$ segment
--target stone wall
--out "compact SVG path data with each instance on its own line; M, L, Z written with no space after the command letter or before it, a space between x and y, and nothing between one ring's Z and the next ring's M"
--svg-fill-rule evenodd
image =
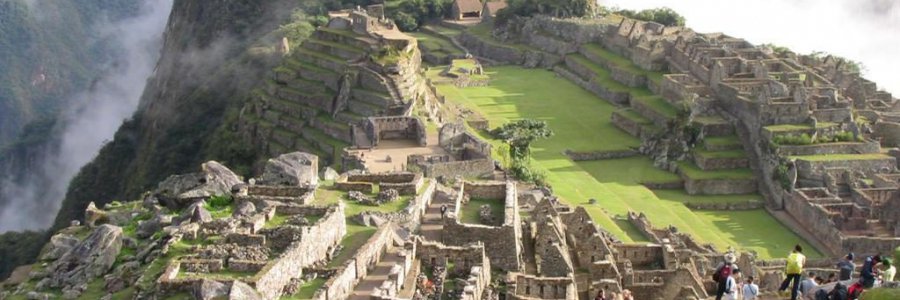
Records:
M578 299L577 291L573 279L566 277L541 277L519 273L513 273L508 276L514 278L515 285L511 292L506 293L509 299L544 299L573 300Z
M746 194L755 193L757 190L757 181L753 179L692 179L686 176L682 176L684 183L684 187L686 192L691 195L710 195L733 194Z
M790 146L788 145L778 146L777 153L780 156L822 155L831 154L860 153L858 154L873 153L880 153L881 147L877 141L866 141L868 142L850 143L828 143L811 145L797 146Z
M292 278L297 278L303 269L315 263L325 260L331 252L341 241L346 233L346 226L343 203L331 207L327 213L313 225L308 227L302 227L302 234L299 240L290 246L273 262L267 265L254 277L255 287L265 299L276 299L282 295L283 287L287 285Z
M708 157L704 155L695 153L693 156L695 162L698 167L703 170L715 170L732 169L749 168L749 159L746 157L724 157L720 158L714 157Z
M522 267L521 250L522 249L521 242L517 234L517 226L502 226L498 227L468 224L463 224L456 220L445 220L443 231L443 239L445 244L453 246L463 246L480 241L484 243L487 248L492 250L487 254L492 264L501 270L510 271L517 271Z
M359 281L366 277L370 268L376 264L387 250L393 245L395 225L389 224L379 228L373 236L369 238L365 244L360 248L354 256L340 266L333 276L326 281L324 288L315 294L314 299L319 300L330 300L347 299L353 291Z
M887 147L900 147L900 123L890 122L886 122L882 121L875 124L874 128L876 133L875 132L875 136L880 137L883 145Z
M494 161L490 159L475 159L477 160L456 161L436 163L424 165L422 169L425 176L435 178L441 177L450 178L463 177L461 178L481 177L490 174L494 171Z
M416 141L421 146L427 145L425 129L424 123L419 118L402 116L400 117L372 117L368 118L365 128L368 135L373 142L372 145L377 145L381 140L406 139Z
M335 187L340 190L347 191L358 191L371 194L376 183L382 190L391 189L395 189L402 195L415 195L425 182L421 174L410 172L392 172L390 173L376 173L350 174L342 176L335 182Z
M821 170L832 169L844 169L863 170L878 171L884 169L892 170L896 168L897 164L896 159L892 157L886 156L883 158L859 160L842 160L820 161L811 161L799 159L794 162L798 172L798 177L802 179L823 180L824 178Z
M589 161L598 160L615 159L631 157L636 156L641 154L637 151L631 149L627 150L599 151L585 152L576 152L568 149L564 151L564 154L574 161Z

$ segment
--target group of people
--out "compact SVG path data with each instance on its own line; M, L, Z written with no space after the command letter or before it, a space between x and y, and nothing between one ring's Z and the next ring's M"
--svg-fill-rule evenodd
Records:
M601 288L598 292L594 300L633 300L635 299L631 291L627 289L624 290L620 293L611 292L607 292L607 288Z
M786 277L778 291L784 295L789 287L790 300L795 300L802 295L811 293L815 287L825 284L835 283L834 288L829 291L822 289L817 290L815 294L815 300L857 300L865 290L877 286L879 282L889 282L894 280L896 269L891 259L880 255L867 256L860 270L858 280L853 281L853 274L857 268L854 262L855 255L851 252L847 255L837 264L838 274L832 273L826 279L819 276L814 272L809 272L805 278L801 278L806 261L802 246L796 245L791 253L787 256L785 271ZM759 287L753 282L754 278L750 276L744 284L738 284L740 277L740 270L736 267L734 253L727 253L725 257L725 262L713 273L713 280L717 282L716 300L726 299L731 300L742 299L746 300L755 299L759 296Z
M717 268L713 274L713 280L717 283L716 300L724 299L729 300L753 300L758 298L760 292L753 276L748 276L746 280L742 284L741 279L742 275L740 270L736 264L736 256L731 251L725 255L723 264Z

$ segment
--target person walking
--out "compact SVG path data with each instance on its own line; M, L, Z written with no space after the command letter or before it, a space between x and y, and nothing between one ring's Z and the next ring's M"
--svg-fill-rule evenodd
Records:
M747 280L743 287L742 292L743 300L756 300L759 294L759 289L758 285L754 283L754 277L749 275Z
M736 258L733 252L729 252L724 255L724 260L723 264L718 267L713 274L713 280L717 283L716 300L721 300L726 293L727 289L727 279L731 276L733 272L739 270L735 264Z
M735 269L730 276L727 277L725 284L725 292L724 299L729 300L738 300L739 296L740 288L739 289L740 269Z
M779 288L779 292L784 292L791 285L791 300L796 300L798 297L800 278L807 258L802 253L803 249L798 243L790 255L787 258L787 263L785 271L786 277Z
M442 220L444 220L446 215L448 208L446 204L442 204L440 208L441 216Z
M850 252L836 265L839 270L839 280L842 281L850 280L852 278L852 274L855 270L855 265L853 262L854 257L854 253Z

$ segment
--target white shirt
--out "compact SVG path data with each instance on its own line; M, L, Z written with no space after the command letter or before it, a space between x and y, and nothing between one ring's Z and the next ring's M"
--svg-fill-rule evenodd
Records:
M758 284L751 283L749 284L744 284L743 291L743 300L752 300L757 299L757 296L759 292Z
M731 276L729 276L726 281L726 294L724 295L724 299L729 300L738 300L738 288L736 280Z

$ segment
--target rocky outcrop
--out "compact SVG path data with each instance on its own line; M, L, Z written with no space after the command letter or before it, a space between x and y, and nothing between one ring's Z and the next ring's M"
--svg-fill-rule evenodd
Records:
M123 235L122 227L105 224L98 227L86 238L52 264L47 269L49 276L39 283L49 287L66 289L72 289L85 285L93 279L105 275L113 266L122 247Z
M40 258L40 260L53 260L57 259L61 257L75 247L79 240L75 237L71 235L63 233L60 233L52 236L43 253Z
M203 199L213 196L231 194L232 187L243 182L240 177L226 167L215 161L210 161L202 165L202 172L170 176L159 184L153 195L164 205L171 208L179 208L198 199Z
M311 154L299 152L295 152L281 155L276 158L267 161L264 172L256 182L267 185L295 185L318 184L318 157Z

